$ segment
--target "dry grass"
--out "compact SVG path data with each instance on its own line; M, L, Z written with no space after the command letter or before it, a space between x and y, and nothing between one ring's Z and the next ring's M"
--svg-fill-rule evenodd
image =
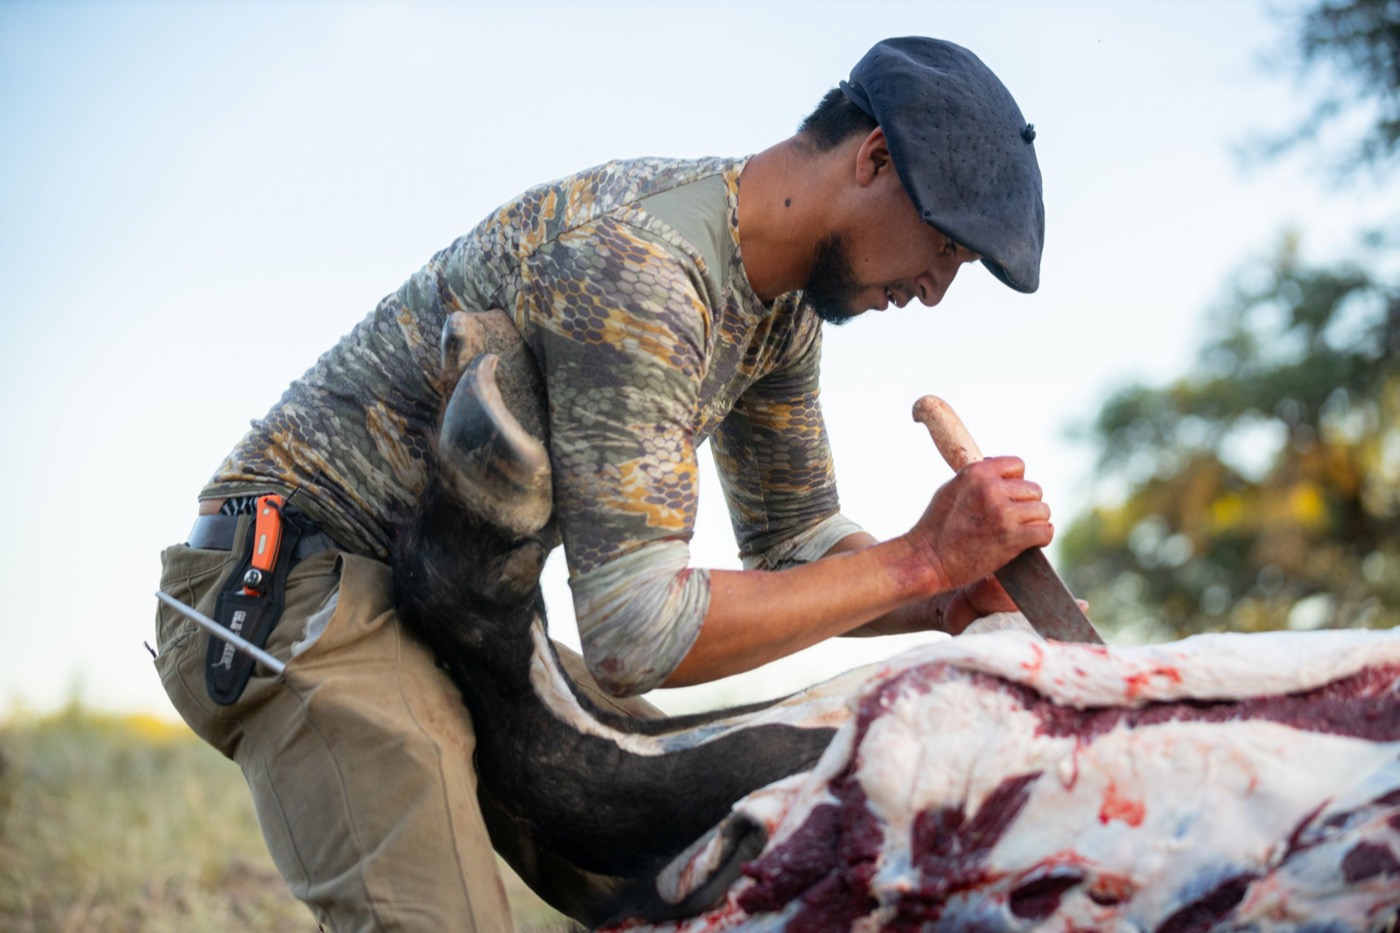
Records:
M317 927L308 910L288 893L263 846L240 770L180 727L147 717L107 716L75 707L42 719L16 714L0 725L0 931L7 933L74 933L138 931L196 933L242 929L286 933L315 933ZM558 917L513 878L507 879L520 930L562 929Z

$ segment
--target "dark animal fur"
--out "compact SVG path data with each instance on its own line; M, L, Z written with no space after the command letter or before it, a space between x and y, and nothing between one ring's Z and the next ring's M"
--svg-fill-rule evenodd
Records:
M709 907L764 842L759 828L733 820L723 830L730 844L729 862L712 883L677 905L661 900L653 882L658 871L728 815L732 804L749 792L815 764L833 731L770 725L741 729L710 741L660 755L637 755L556 717L535 693L529 678L533 647L529 632L533 619L545 615L538 581L550 534L515 536L471 513L441 474L463 461L454 450L439 450L440 465L430 479L415 520L402 532L394 563L395 598L404 623L428 644L461 691L476 728L480 796L494 843L516 870L557 908L591 925L634 915L657 921L691 915ZM611 727L642 734L677 734L734 712L657 720L634 719L600 710L576 687L574 693L591 716ZM459 433L444 432L455 444L474 443ZM471 391L465 376L455 395Z

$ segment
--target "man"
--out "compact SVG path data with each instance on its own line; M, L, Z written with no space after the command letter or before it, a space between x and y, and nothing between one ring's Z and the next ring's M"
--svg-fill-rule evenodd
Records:
M437 416L459 373L439 363L438 336L451 312L503 308L528 347L547 389L556 517L565 548L587 669L607 693L618 697L725 677L840 634L935 629L958 633L976 616L1011 606L988 574L1025 548L1050 543L1049 510L1015 458L994 458L967 469L943 487L908 534L879 543L841 515L817 397L821 327L892 305L939 303L962 265L979 260L1013 289L1036 290L1044 221L1033 135L1006 89L969 51L927 38L880 42L789 139L751 158L611 163L525 192L432 259L309 370L239 444L200 494L200 517L188 542L165 551L162 589L240 628L289 663L285 684L257 676L172 613L158 616L159 670L174 703L199 734L242 765L278 869L328 929L512 928L475 799L471 728L455 692L421 646L403 636L393 610L386 561L423 485ZM696 447L711 440L746 570L691 569L687 549L696 507ZM281 549L265 558L278 515L257 496L284 496Z

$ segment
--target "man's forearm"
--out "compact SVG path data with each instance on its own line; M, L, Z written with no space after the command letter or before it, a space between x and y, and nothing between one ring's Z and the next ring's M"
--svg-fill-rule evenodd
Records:
M956 634L982 609L995 610L1011 603L990 574L1027 547L1048 545L1054 532L1038 486L1024 479L1024 464L1016 458L991 458L968 466L938 490L925 513L908 533L879 544L862 532L846 536L822 560L783 571L710 571L710 601L697 639L663 685L678 686L700 683L743 672L879 620L877 631L909 631L938 626Z
M701 683L749 670L836 636L843 635L885 615L951 587L939 565L906 536L879 544L863 533L849 536L826 557L813 563L781 571L710 571L710 604L698 637L686 656L665 682L667 688Z
M953 591L934 595L896 608L844 634L850 637L868 637L903 634L925 631L936 631L957 634L975 619L975 613L965 601L957 600L957 592ZM827 556L856 551L877 543L876 539L868 533L860 532L843 538L827 552Z

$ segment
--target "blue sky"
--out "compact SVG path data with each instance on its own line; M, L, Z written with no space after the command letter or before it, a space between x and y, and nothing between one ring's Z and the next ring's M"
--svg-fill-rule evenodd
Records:
M1023 455L1063 524L1102 493L1088 449L1066 438L1066 428L1091 418L1106 392L1130 379L1165 380L1183 370L1234 269L1272 249L1285 228L1300 231L1309 258L1346 256L1358 229L1396 213L1395 189L1330 189L1306 158L1243 171L1234 152L1256 132L1290 126L1307 98L1291 76L1262 69L1260 56L1276 51L1290 5L1252 2L780 2L646 3L14 2L0 2L0 276L7 365L1 367L0 583L7 600L0 622L0 703L47 710L75 693L90 705L170 714L141 642L150 637L160 549L187 533L200 485L240 435L314 359L423 262L495 206L531 184L618 156L748 154L780 140L873 43L886 35L933 34L971 47L1004 79L1037 129L1048 217L1041 291L1016 295L978 268L965 271L939 308L892 311L829 335L824 396L847 512L882 538L904 532L948 474L908 410L918 395L940 393L959 410L986 452ZM894 649L890 643L845 643L675 703L773 692ZM735 567L734 548L713 477L704 479L695 564ZM560 638L574 640L567 590L555 560L545 590Z

